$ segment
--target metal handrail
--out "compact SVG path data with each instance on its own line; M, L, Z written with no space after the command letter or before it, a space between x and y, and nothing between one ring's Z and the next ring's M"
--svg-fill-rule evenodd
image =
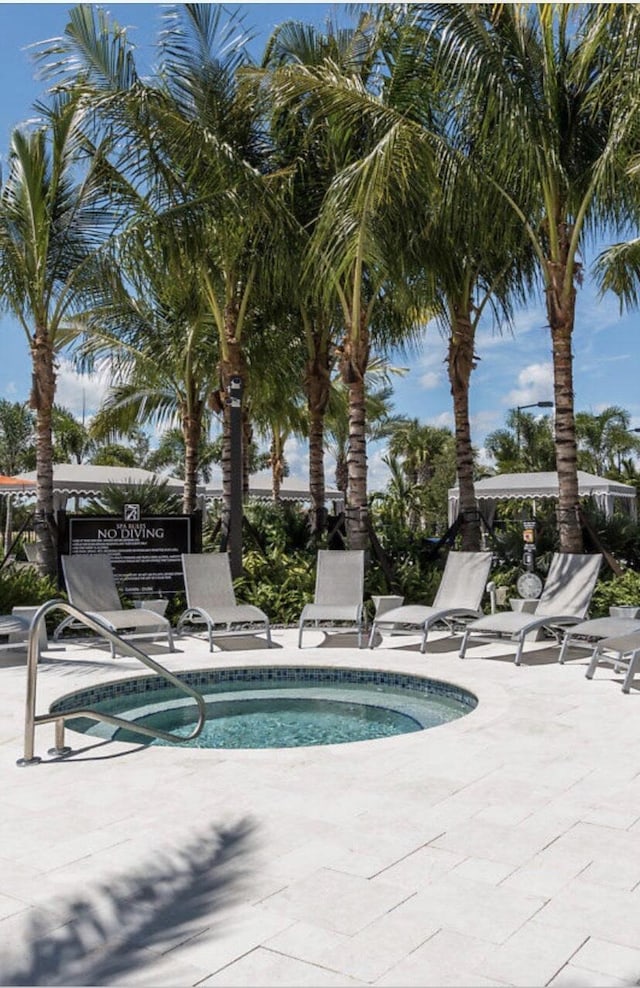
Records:
M16 762L20 766L37 764L42 760L34 755L35 727L40 724L56 722L55 747L50 753L63 754L71 750L64 745L64 724L66 720L83 716L127 729L157 739L180 743L197 738L201 732L206 719L206 706L202 695L134 645L106 627L91 616L64 600L54 599L43 604L36 612L31 623L28 644L26 699L25 712L24 756ZM156 673L193 698L198 706L199 715L195 729L190 735L182 736L136 724L122 718L88 708L79 708L53 714L35 715L40 625L48 613L57 609L64 611L89 628L119 647L122 652L138 659Z

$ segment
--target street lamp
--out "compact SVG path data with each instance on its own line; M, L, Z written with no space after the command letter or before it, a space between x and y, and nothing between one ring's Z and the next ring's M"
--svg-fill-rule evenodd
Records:
M517 445L518 457L520 452L520 411L530 408L551 408L555 404L551 401L538 401L538 402L516 407L516 427Z

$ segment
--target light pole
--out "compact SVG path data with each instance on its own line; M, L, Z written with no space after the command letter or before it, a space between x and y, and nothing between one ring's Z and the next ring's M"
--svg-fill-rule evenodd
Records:
M520 415L521 411L530 408L551 408L555 404L551 401L539 401L537 402L516 407L516 428L517 446L518 458L520 454Z

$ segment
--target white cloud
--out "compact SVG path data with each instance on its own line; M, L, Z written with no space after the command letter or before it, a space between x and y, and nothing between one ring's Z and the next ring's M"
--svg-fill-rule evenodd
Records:
M375 448L369 445L368 450L368 460L367 483L369 492L384 490L388 483L390 476L390 472L388 466L383 462L382 458L385 453L386 446Z
M429 425L439 428L446 428L453 429L454 425L454 418L452 410L446 410L435 416L429 416L426 420Z
M552 400L553 394L553 364L549 363L536 363L528 365L519 372L517 380L518 386L506 394L502 400L502 404L511 407L521 406L527 404L532 404L542 400Z
M435 390L440 384L442 375L435 371L428 371L419 378L419 385L424 390Z
M81 374L76 371L71 361L65 358L61 358L58 363L56 394L56 404L63 406L77 416L89 417L96 413L108 389L110 380L109 366L107 361L102 362L92 374Z

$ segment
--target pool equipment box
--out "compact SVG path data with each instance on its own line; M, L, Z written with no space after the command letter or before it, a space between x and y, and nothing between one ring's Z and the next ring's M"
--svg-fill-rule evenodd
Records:
M60 540L61 551L70 555L108 553L111 560L118 590L127 597L138 599L153 597L169 597L185 591L180 554L201 551L201 516L198 512L194 515L166 516L144 516L136 520L127 520L121 516L65 516L64 535Z

